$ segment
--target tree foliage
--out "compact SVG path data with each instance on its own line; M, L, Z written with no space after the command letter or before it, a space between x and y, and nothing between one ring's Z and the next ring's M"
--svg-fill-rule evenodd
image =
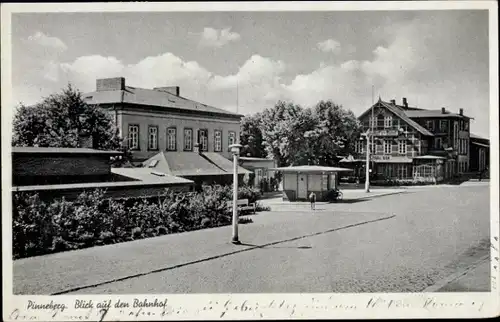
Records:
M13 120L13 135L12 142L13 146L60 147L82 147L84 138L89 136L92 141L92 148L104 150L120 150L125 151L114 122L107 112L96 106L88 105L83 99L81 93L70 85L59 93L50 95L37 104L30 106L22 105L18 107Z
M263 143L262 131L260 126L261 122L261 115L262 114L258 113L253 115L247 116L242 119L241 126L240 144L244 145L243 146L242 151L242 155L245 156L249 155L255 157L264 158L267 154L264 148Z
M298 105L288 102L279 101L273 108L266 109L262 113L252 116L246 117L243 122L241 142L252 154L268 156L277 160L278 166L299 165L320 165L331 166L336 165L339 156L347 155L353 152L355 139L359 134L361 129L359 122L353 113L330 101L321 101L312 108L303 108Z

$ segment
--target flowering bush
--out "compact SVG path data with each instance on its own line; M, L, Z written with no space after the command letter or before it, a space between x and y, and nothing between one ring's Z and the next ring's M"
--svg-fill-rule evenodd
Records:
M227 202L232 199L232 188L227 186L204 186L201 192L176 193L167 190L164 194L156 197L140 198L106 199L103 191L98 190L82 193L76 200L70 201L64 199L49 201L41 200L37 194L13 193L13 258L27 257L106 244L110 244L167 234L221 226L231 224L232 214ZM249 199L250 204L256 202L260 194L258 189L247 187L241 187L238 194L240 199Z

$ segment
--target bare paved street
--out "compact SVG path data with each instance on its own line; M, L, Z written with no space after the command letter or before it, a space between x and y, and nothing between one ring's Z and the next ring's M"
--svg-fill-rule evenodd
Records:
M14 267L14 293L53 293L89 285L98 286L79 289L75 293L135 293L290 292L417 292L470 265L489 253L489 185L480 185L410 189L406 193L384 196L370 200L339 204L320 204L314 213L305 210L307 205L299 205L290 210L259 214L252 217L254 223L240 226L240 238L245 245L237 246L229 244L230 227L213 229L85 250L16 261ZM59 265L52 272L60 280L72 281L56 290L50 280L50 265ZM85 268L66 268L68 262L77 267L76 258L84 258L87 264ZM108 283L103 282L144 272L141 276ZM204 257L216 258L188 264ZM487 291L488 281L482 281L483 291ZM112 266L109 259L110 252L114 254ZM113 271L115 266L123 267L120 272Z

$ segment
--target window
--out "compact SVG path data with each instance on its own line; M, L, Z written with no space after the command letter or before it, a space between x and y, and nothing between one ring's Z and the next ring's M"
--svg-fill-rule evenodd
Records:
M385 140L383 141L384 149L384 154L391 154L392 152L392 142L390 141Z
M442 147L442 139L440 138L436 138L435 141L435 149L441 149Z
M392 126L392 116L386 116L384 119L384 127L387 128L391 128Z
M407 178L407 165L405 164L398 164L397 167L397 174L398 178L402 179Z
M176 129L175 127L171 127L167 129L167 151L176 151Z
M370 116L369 119L369 127L371 128L376 126L376 122L375 118L374 118Z
M465 131L469 131L469 122L468 121L464 121L464 129Z
M377 122L376 127L379 128L384 128L385 120L385 118L383 114L379 114L377 117Z
M426 126L429 131L434 131L434 122L433 120L429 120L427 121L426 122Z
M218 130L215 130L214 133L214 148L215 152L221 152L222 150L222 131Z
M394 177L393 176L393 165L391 164L386 164L384 168L384 173L385 177L390 178Z
M376 148L376 143L374 142L370 142L369 146L370 148L370 154L375 154Z
M406 154L407 152L407 144L405 140L402 140L398 142L398 150L399 154Z
M148 149L151 150L157 150L158 148L158 127L156 126L149 126L148 129Z
M359 153L363 153L364 149L365 142L363 141L357 141L355 144L355 152Z
M137 125L129 125L128 130L128 145L130 149L134 150L138 150L139 148L139 126Z
M206 129L200 129L198 133L199 133L198 139L200 151L208 151L208 130Z
M440 120L439 123L439 127L441 132L444 133L447 131L448 123L448 121L446 120Z
M236 132L232 131L229 131L228 134L228 142L229 146L236 143Z
M192 151L193 149L193 130L190 128L185 128L184 131L184 151Z

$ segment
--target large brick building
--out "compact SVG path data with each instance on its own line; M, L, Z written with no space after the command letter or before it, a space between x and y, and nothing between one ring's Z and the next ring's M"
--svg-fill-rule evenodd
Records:
M417 179L436 182L467 172L469 168L469 139L470 135L469 126L470 118L463 114L462 108L458 113L453 113L443 108L436 110L428 110L409 106L407 101L404 97L400 106L395 100L387 102L380 100L359 116L364 132L372 130L373 135L370 139L370 167L375 178L380 180L401 179ZM356 170L356 176L364 176L367 144L366 139L360 138L356 145L357 154L355 158L343 160L343 162L351 163Z
M240 132L240 122L242 115L234 113L181 97L179 87L159 87L151 89L146 89L126 86L125 78L119 78L97 79L96 84L96 91L84 94L84 98L88 104L96 105L108 111L113 116L120 132L121 137L125 138L129 147L133 152L134 159L141 161L145 160L161 151L185 152L193 150L195 143L199 143L202 152L217 152L229 158L230 154L228 147L238 140Z

